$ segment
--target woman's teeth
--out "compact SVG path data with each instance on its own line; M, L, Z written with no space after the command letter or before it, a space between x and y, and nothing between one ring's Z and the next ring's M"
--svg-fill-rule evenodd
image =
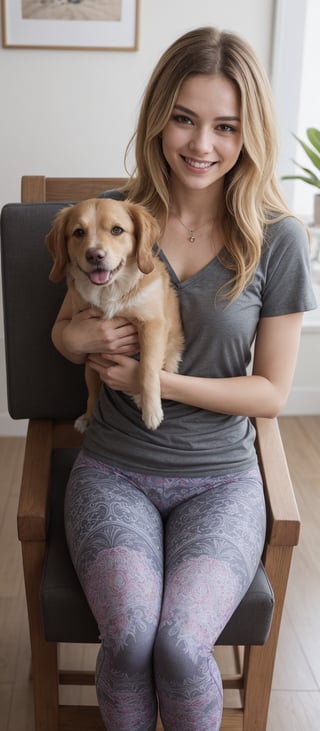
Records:
M200 169L205 169L211 167L211 165L214 163L204 161L202 162L198 161L185 157L184 159L186 163L193 167Z

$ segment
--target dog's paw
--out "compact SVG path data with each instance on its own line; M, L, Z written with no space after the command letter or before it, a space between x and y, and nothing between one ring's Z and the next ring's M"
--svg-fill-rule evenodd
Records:
M162 421L164 416L160 400L159 403L154 399L151 405L150 400L143 402L142 394L135 394L132 398L138 409L142 411L142 418L147 427L151 430L156 430Z
M90 421L86 414L83 414L83 415L77 418L74 423L74 428L81 433L85 433L89 425Z
M144 422L149 429L153 431L157 429L162 421L164 416L162 408L161 404L156 408L151 409L150 406L147 406L142 409L142 417Z

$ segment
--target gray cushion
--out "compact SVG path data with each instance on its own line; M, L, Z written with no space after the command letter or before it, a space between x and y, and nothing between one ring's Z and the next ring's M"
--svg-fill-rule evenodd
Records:
M65 293L65 284L52 284L48 279L52 261L44 242L45 236L50 229L54 216L67 203L44 203L40 204L7 204L1 211L1 226L2 270L8 403L9 414L14 418L74 418L85 411L86 392L82 367L71 364L58 353L51 342L51 329Z
M98 629L87 603L76 575L69 555L64 532L63 507L66 482L76 454L76 450L59 450L54 453L52 467L52 513L49 538L49 546L42 579L41 600L45 635L48 640L71 642L84 642L93 643L98 641ZM271 623L274 600L272 589L261 563L250 588L220 636L217 644L232 645L263 644L267 639Z

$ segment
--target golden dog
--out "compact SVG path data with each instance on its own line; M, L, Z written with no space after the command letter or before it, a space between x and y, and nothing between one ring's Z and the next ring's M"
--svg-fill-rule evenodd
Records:
M103 318L110 319L118 315L125 317L137 327L140 345L140 395L132 397L142 411L142 417L147 427L155 431L163 419L160 392L160 370L177 371L183 348L183 337L177 296L171 284L165 266L152 250L160 232L156 220L140 205L112 199L91 199L63 209L57 214L52 228L46 237L46 244L54 260L49 279L56 282L66 277L68 286L72 293L72 304L74 313L91 306L99 309ZM79 431L84 431L91 419L94 406L100 390L100 379L92 369L86 366L86 381L88 389L87 412L74 424Z

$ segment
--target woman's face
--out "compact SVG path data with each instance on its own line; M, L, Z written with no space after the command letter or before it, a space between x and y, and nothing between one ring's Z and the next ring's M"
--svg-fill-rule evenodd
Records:
M163 153L171 171L171 179L191 189L201 189L218 182L223 183L224 177L236 163L243 144L240 113L240 99L235 85L223 75L197 75L189 78L182 85L170 118L162 132L162 143Z

